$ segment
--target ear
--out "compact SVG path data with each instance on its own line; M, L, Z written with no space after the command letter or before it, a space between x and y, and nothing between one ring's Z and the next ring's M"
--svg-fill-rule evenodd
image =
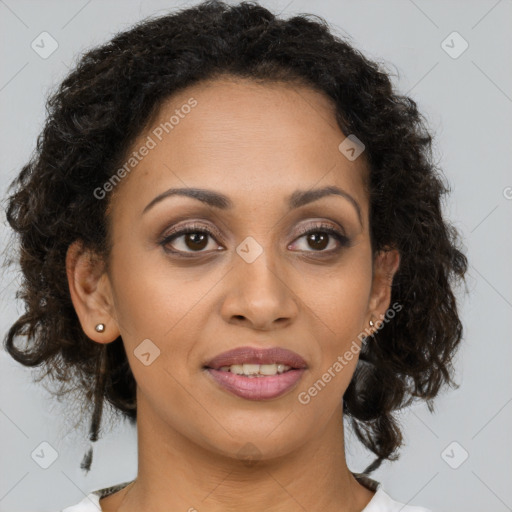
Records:
M398 249L386 248L377 253L374 260L374 268L372 286L369 304L367 323L371 318L375 323L379 322L379 325L390 305L391 297L391 289L394 276L398 269L400 262L400 255Z
M82 242L78 240L72 243L67 250L66 261L66 270L71 298L84 333L91 339L99 343L108 343L115 340L120 334L117 322L115 318L115 311L112 290L108 276L105 270L104 261L90 250L84 249ZM95 325L102 323L106 326L103 332L96 332Z

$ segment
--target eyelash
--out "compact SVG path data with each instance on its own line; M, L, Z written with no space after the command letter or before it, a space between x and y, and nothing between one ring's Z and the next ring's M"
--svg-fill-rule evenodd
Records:
M215 237L222 238L216 230L211 230L204 227L199 224L192 224L165 236L157 242L163 247L165 251L181 257L195 257L196 254L201 254L205 251L191 251L191 252L169 249L166 246L175 239L187 234L198 233L205 234L215 239ZM323 254L335 253L346 247L350 247L350 239L329 225L324 223L300 229L298 239L313 233L325 233L330 235L336 239L340 245L337 249L318 251L305 251L314 253Z

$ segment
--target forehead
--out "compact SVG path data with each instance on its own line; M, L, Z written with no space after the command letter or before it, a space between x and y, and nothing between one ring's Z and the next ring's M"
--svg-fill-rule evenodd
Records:
M151 148L136 166L122 185L134 200L143 197L149 201L155 195L172 186L193 186L220 190L235 199L242 197L247 204L253 196L256 201L282 201L291 191L333 185L340 186L356 197L364 209L366 201L363 180L366 170L363 157L351 162L337 148L346 136L337 125L333 103L328 97L305 86L281 82L259 83L245 79L222 78L188 87L165 101L134 143L131 149L135 151L150 141Z

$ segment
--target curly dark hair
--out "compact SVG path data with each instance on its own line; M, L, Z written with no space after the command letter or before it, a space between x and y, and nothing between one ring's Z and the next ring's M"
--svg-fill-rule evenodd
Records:
M108 263L110 251L109 194L101 201L92 192L110 179L125 157L135 138L169 96L193 84L223 76L241 77L257 81L306 85L332 99L337 122L344 135L353 134L365 144L364 160L370 172L366 187L370 201L370 236L373 253L393 246L400 251L401 264L393 279L391 300L401 305L404 311L372 335L363 346L355 372L344 396L343 409L360 441L378 457L362 474L373 472L385 459L394 460L403 440L394 412L410 404L415 397L426 401L432 413L432 401L444 384L454 385L452 360L463 334L452 287L467 273L467 259L461 250L458 231L443 219L440 200L450 189L432 155L432 134L414 99L397 93L382 65L368 59L344 38L333 34L324 18L306 13L283 20L253 1L232 5L212 0L162 16L146 19L102 45L86 52L47 101L47 119L33 155L11 185L6 218L17 236L23 283L16 296L25 302L26 311L11 327L3 342L9 354L21 364L44 369L40 379L49 375L61 384L59 394L70 392L72 383L85 392L84 405L94 404L90 440L97 440L104 400L131 422L136 422L136 386L120 336L110 344L93 343L83 332L72 303L66 277L65 260L69 245L79 239ZM15 336L25 336L28 342L23 350L14 345ZM89 470L91 456L81 465Z

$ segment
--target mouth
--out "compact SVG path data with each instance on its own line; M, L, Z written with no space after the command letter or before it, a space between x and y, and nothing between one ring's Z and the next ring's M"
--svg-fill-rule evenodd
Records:
M255 366L262 367L263 372L274 372L274 365L276 372L282 372L288 367L291 369L303 369L307 367L305 360L298 354L285 348L277 347L262 349L247 346L245 347L239 347L222 353L205 363L204 367L210 369L226 371L227 366L231 370L234 366L233 373L239 373L239 367L243 367L244 371L248 371L251 375L255 373Z
M307 367L305 360L294 352L283 348L257 349L250 347L242 347L220 354L205 364L203 368L221 388L239 397L252 400L264 400L280 397L293 389L301 378Z
M208 369L212 369L224 372L228 372L244 376L250 378L258 378L268 376L273 376L297 369L283 363L257 364L246 363L242 364L238 364L226 365L219 368L211 368L205 367Z

